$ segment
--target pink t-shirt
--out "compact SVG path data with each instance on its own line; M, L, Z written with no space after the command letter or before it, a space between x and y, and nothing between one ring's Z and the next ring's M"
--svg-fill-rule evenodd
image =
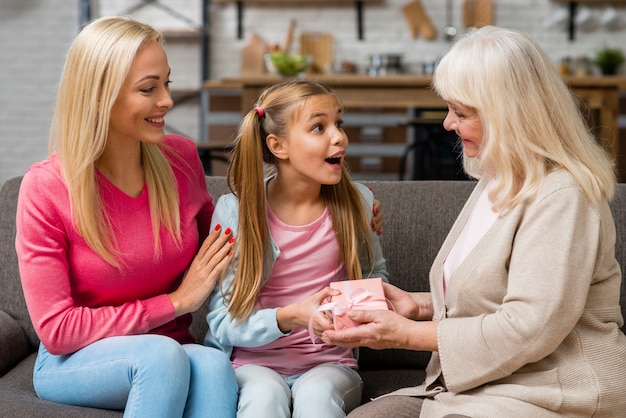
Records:
M207 235L213 208L212 200L206 189L205 179L194 141L170 134L164 141L182 157L172 159L172 165L177 183L181 217L182 247L178 247L165 229L161 230L162 256L159 260L155 257L148 191L146 186L137 198L126 195L97 172L102 198L107 208L124 264L122 271L110 265L94 253L74 228L71 216L68 192L61 175L56 157L32 165L23 178L18 201L16 246L22 283L29 312L37 334L48 351L53 354L66 354L71 353L93 342L107 337L151 333L167 335L182 343L195 342L189 330L191 315L185 315L175 318L174 308L167 294L176 289L181 277L196 253L201 240Z
M310 224L301 226L291 226L280 221L268 206L268 216L271 236L281 251L280 255L276 260L268 281L263 288L255 306L259 309L281 307L301 300L320 290L333 281L346 280L346 275L343 262L338 264L338 247L331 218L327 208L320 218ZM261 347L237 347L233 348L232 361L235 368L249 363L269 367L281 373L292 374L302 372L322 363L339 363L356 369L357 365L351 349L320 343L312 344L307 328L296 328L291 333Z

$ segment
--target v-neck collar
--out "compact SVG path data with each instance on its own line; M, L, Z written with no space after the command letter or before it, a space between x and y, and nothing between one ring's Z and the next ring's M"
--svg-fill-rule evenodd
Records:
M100 184L106 192L111 194L112 198L135 209L138 209L148 202L148 190L147 185L145 181L141 193L137 197L133 197L127 194L120 189L113 183L101 172L96 167L96 170Z

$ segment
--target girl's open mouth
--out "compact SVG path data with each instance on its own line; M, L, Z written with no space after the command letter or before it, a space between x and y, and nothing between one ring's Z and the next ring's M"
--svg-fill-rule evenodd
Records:
M341 157L332 157L324 159L326 162L332 165L337 165L341 164Z

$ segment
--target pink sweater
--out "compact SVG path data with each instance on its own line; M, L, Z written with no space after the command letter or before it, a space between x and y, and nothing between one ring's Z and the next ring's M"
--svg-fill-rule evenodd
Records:
M195 342L188 328L191 322L191 315L186 315L176 318L172 303L166 294L176 289L181 277L196 253L200 242L207 235L213 208L212 200L206 188L203 170L193 141L176 135L168 135L164 141L183 158L171 160L178 187L183 242L181 248L177 247L165 229L161 229L162 257L158 260L155 255L147 186L137 198L129 197L98 173L102 196L115 231L117 243L121 251L123 267L121 271L107 263L95 254L73 227L67 189L60 175L59 165L56 157L32 165L23 177L18 201L16 246L22 283L29 312L37 334L48 351L53 354L68 354L105 337L154 333L169 336L182 343Z

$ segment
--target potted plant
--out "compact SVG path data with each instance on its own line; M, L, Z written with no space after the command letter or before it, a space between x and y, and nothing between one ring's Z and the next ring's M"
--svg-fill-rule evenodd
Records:
M597 52L594 60L595 64L599 67L603 75L612 75L616 74L619 67L624 63L625 59L624 54L621 49L617 48L612 48L607 46L597 51Z

